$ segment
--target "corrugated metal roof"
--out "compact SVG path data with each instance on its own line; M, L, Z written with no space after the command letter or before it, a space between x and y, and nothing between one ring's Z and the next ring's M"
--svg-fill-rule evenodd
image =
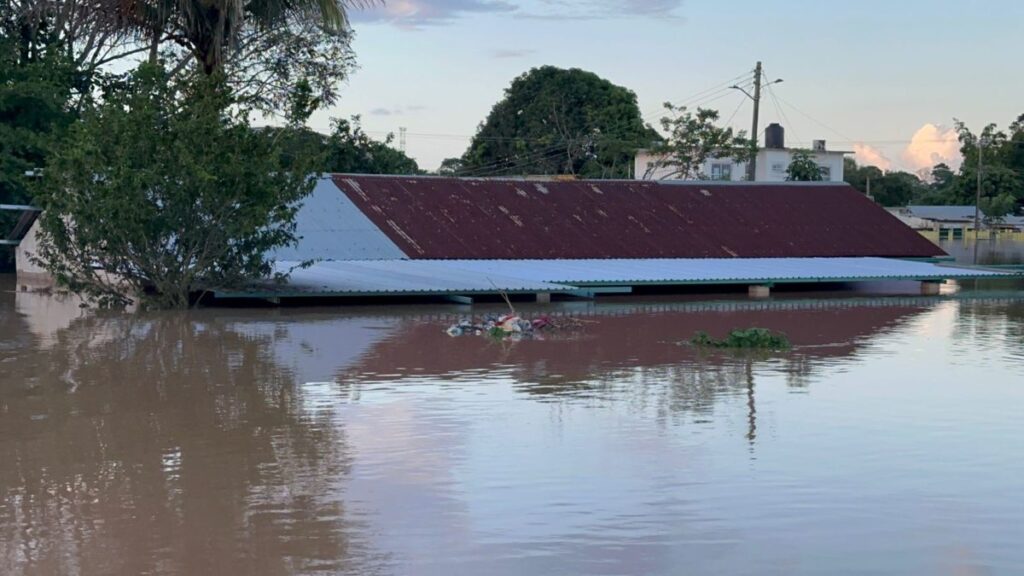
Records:
M321 295L360 295L455 294L511 292L562 292L595 286L653 284L659 285L736 283L741 284L855 281L897 279L928 280L1003 277L1014 274L988 270L955 267L922 262L876 258L787 258L783 259L636 259L614 260L421 260L339 261L320 262L308 268L294 270L286 285L255 290L245 294L218 294L219 297L266 295L310 296ZM285 271L295 266L297 262L278 262L278 270Z
M437 262L443 267L486 275L500 272L505 275L530 281L540 281L575 285L640 284L710 284L714 283L801 282L890 279L940 279L996 277L1007 274L998 271L950 266L925 262L869 257L865 258L676 259L562 260L463 260Z
M919 218L929 220L962 221L973 221L975 213L975 206L931 206L913 205L906 208L910 215Z
M298 246L280 248L270 254L272 258L280 260L309 260L313 259L366 260L406 258L405 254L344 194L337 188L329 177L320 179L311 195L307 197L296 216L296 233L300 238Z
M770 185L697 182L665 183L646 181L546 181L460 179L456 178L334 175L335 184L409 257L420 259L512 259L615 258L846 257L850 256L929 257L945 253L857 191L843 184L784 184Z
M464 270L439 261L385 260L323 261L304 269L295 268L300 263L293 261L280 261L275 264L276 271L291 273L285 286L268 288L271 292L285 292L297 295L315 295L438 294L496 293L503 291L511 293L522 292L562 292L572 290L573 287L535 280L529 280L508 276L497 271L481 272L473 270Z

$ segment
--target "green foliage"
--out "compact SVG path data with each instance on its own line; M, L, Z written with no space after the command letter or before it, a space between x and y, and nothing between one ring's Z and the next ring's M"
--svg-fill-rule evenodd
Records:
M9 30L5 24L0 41L0 204L31 204L30 177L26 173L36 174L47 166L50 147L58 140L75 117L69 105L75 78L71 65L57 49L36 43L27 43L8 34ZM17 218L17 213L0 211L0 238L5 237ZM13 267L13 251L0 248L0 271Z
M1008 213L1015 212L1024 201L1024 136L1024 114L1010 125L1010 133L998 130L995 124L986 125L978 135L970 131L963 122L957 121L956 126L961 144L962 165L958 175L948 192L950 204L974 204L977 197L977 181L980 153L982 162L982 189L980 206L983 210L987 207L994 214L1010 207L1007 198L1013 198L1013 207ZM1005 213L993 217L1003 217Z
M338 119L332 120L332 131L326 140L326 157L325 170L331 172L371 174L395 174L412 175L421 173L416 161L392 146L394 139L393 134L388 134L383 141L371 139L362 129L359 115L350 120Z
M818 165L812 152L808 150L799 149L793 151L791 160L786 172L788 181L823 181L822 169Z
M270 249L294 242L294 217L300 200L312 190L311 160L300 159L285 165L277 139L248 125L247 111L232 99L219 77L202 78L190 84L168 81L165 71L147 65L108 88L104 102L88 111L73 128L49 164L36 196L44 209L39 259L63 285L102 304L126 304L138 296L145 306L186 308L193 292L235 287L250 279L268 277L272 270L266 255Z
M268 50L291 45L275 34L311 23L327 34L346 34L347 30L345 8L349 3L343 0L263 0L257 1L235 0L99 0L101 17L109 28L159 44L164 41L172 41L186 50L206 75L221 72L232 51L242 47L245 41L259 45ZM315 30L306 27L307 34L315 34ZM271 42L262 42L263 37L272 37Z
M997 196L982 198L979 207L985 218L988 223L999 223L1003 222L1006 216L1015 213L1017 209L1017 199L1012 195L1007 193L1003 193Z
M872 181L871 191L875 200L883 206L894 207L907 206L914 198L919 196L926 188L925 184L915 175L907 172L899 171L886 172L877 182Z
M978 135L972 132L960 120L956 123L963 161L958 173L944 163L936 164L931 171L931 183L922 182L917 176L904 172L883 172L875 166L857 166L853 160L847 158L845 168L845 180L860 191L867 192L867 180L871 182L871 194L881 204L887 206L904 206L910 203L925 205L972 205L976 203L979 154L979 143L982 150L982 193L979 205L989 222L997 222L1006 215L1017 213L1024 202L1024 114L1009 126L1009 132L1000 131L995 124L986 125Z
M446 158L441 163L437 171L437 175L450 176L456 176L465 170L464 164L461 158Z
M733 330L723 340L716 340L703 331L698 331L690 341L694 345L702 347L740 349L755 349L778 350L790 349L791 345L787 337L780 333L774 333L767 329L755 328Z
M861 192L867 194L868 190L868 180L873 184L881 180L884 174L882 170L874 166L860 166L851 158L844 158L844 181Z
M458 174L487 175L572 174L587 178L624 178L630 176L635 151L649 145L658 138L654 130L644 124L633 92L583 70L545 66L533 69L515 79L480 127L462 158Z
M892 207L900 207L905 206L914 201L921 203L930 203L921 201L931 189L915 175L907 172L899 171L884 172L875 166L858 166L852 159L846 159L844 167L844 180L855 188L864 193L868 193L870 184L870 193L874 200L883 206Z
M702 171L707 159L728 157L738 162L749 162L756 152L756 143L746 137L745 131L734 133L731 128L718 127L715 123L720 117L716 110L698 108L696 113L689 112L686 107L678 107L666 102L665 107L670 115L661 119L662 128L669 136L652 146L651 151L658 160L649 164L649 174L637 175L648 179L655 170L668 169L663 178L696 179L708 179Z
M382 140L376 140L368 136L361 127L359 117L355 116L350 120L332 119L332 132L326 136L307 129L297 130L284 130L277 128L266 128L267 132L275 135L281 142L281 147L286 161L307 157L316 158L316 172L368 174L390 174L413 175L422 173L415 161L403 152L393 147L393 135L389 134Z

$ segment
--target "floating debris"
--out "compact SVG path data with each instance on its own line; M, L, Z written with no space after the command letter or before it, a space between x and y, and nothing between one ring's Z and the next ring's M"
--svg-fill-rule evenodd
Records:
M487 336L498 339L512 339L535 338L547 332L573 330L579 330L588 322L573 318L555 318L545 315L530 319L526 319L515 313L503 314L488 314L479 318L463 319L447 328L445 332L452 337L458 337L470 335L479 336Z

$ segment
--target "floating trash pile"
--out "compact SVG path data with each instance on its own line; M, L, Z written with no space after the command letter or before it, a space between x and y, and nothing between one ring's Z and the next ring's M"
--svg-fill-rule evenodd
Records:
M545 315L530 319L523 318L517 314L511 313L502 315L494 314L488 314L478 318L471 318L463 319L447 328L446 332L449 336L458 337L470 335L477 336L486 336L499 339L512 339L535 338L549 332L581 329L587 322L573 318L554 318Z

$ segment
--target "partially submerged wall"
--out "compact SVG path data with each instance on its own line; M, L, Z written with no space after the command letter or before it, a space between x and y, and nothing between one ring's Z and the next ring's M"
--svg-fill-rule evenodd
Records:
M40 222L36 220L15 250L17 283L19 290L49 290L55 286L55 280L51 274L32 260L38 251L39 241L38 237Z

